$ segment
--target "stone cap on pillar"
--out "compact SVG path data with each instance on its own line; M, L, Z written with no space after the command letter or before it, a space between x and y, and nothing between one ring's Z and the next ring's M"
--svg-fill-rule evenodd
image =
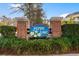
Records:
M30 21L25 17L16 17L15 19L18 21Z
M30 28L30 20L25 17L16 17L15 20L16 18L17 22L27 22L28 23L27 27Z
M64 18L62 17L53 17L49 20L52 21L60 21Z

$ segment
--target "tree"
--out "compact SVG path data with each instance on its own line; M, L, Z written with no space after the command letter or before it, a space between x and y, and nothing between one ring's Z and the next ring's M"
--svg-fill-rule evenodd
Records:
M42 4L41 3L38 3L38 4L37 3L24 3L24 4L20 4L20 6L17 7L16 8L18 8L14 13L18 11L22 11L24 13L24 16L26 16L30 20L30 24L33 25L38 23L42 23L43 20L41 19L44 18L44 12L43 13ZM38 22L38 20L41 20ZM15 7L14 7L15 8ZM41 22L40 22L41 21Z
M4 14L2 17L2 21L1 22L5 24L6 25L7 25L7 21L8 19Z
M0 24L2 25L14 26L15 20L4 15L0 18L2 19ZM12 25L12 24L13 24L14 25Z

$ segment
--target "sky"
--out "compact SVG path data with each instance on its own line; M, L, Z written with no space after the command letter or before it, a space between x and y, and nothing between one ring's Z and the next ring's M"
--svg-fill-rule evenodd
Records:
M79 11L79 3L44 3L42 8L43 8L44 11L47 18L48 19L50 19L52 17L59 16L63 16L63 17L68 14L70 13L77 12ZM21 12L13 13L11 13L15 10L11 9L12 3L0 3L0 16L3 16L4 15L8 17L14 18L15 17L19 17L23 16L23 13Z

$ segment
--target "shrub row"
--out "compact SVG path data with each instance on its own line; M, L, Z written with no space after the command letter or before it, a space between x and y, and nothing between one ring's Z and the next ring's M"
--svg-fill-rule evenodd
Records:
M64 24L66 25L62 25L62 35L65 36L75 36L73 35L78 36L79 34L79 24ZM2 36L7 37L12 37L13 36L14 38L14 35L15 37L16 27L12 26L0 26L0 34L1 32Z
M62 25L62 30L63 36L79 36L79 24L64 24L66 25Z
M62 35L63 37L67 37L69 39L67 39L71 45L70 50L75 51L77 51L78 53L79 49L79 24L64 24L66 25L62 25Z
M0 26L0 34L1 32L2 36L7 37L14 37L15 36L16 28L17 27L11 26Z

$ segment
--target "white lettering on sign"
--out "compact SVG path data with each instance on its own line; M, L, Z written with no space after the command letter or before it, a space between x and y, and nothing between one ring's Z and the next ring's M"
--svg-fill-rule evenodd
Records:
M44 30L44 27L34 27L34 30Z
M48 32L46 31L42 31L42 33L46 34Z
M47 37L48 33L48 29L49 31L48 27L40 24L38 24L30 28L30 32L31 36L36 37Z

